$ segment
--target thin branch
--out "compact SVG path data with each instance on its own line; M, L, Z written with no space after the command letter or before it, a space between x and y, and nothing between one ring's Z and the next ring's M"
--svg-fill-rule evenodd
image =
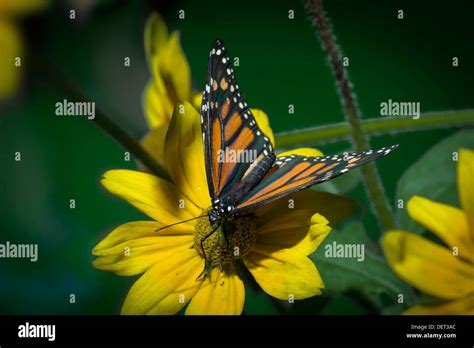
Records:
M100 108L95 105L95 117L92 121L113 138L126 149L155 175L169 181L171 180L167 172L141 145L138 141L133 138L106 115ZM47 59L41 59L41 64L36 66L36 73L42 77L41 83L45 81L51 83L58 93L71 101L78 102L91 102L70 79Z
M369 150L369 144L362 127L359 108L346 70L342 63L342 54L337 44L322 5L321 0L306 0L305 4L313 25L317 32L333 71L341 98L347 121L351 127L351 137L355 150L360 152ZM374 163L368 163L362 167L362 170L366 191L372 203L381 229L384 230L395 227L395 223L392 211L385 193L376 167Z
M376 135L393 134L402 132L421 131L444 128L456 128L468 126L474 127L474 110L468 109L469 110L447 111L421 114L419 119L414 119L410 117L381 117L362 120L362 128L365 134L371 136ZM325 144L340 141L351 140L351 131L350 124L345 121L340 123L303 129L279 133L275 135L277 146L283 148L306 144Z

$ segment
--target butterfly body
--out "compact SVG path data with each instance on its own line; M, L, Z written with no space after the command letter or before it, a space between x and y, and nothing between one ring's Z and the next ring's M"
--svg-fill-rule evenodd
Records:
M368 162L388 154L395 149L397 145L391 147L357 153L350 153L332 156L307 156L303 154L292 154L285 156L276 156L270 139L258 125L254 116L244 100L230 64L230 60L222 40L217 39L210 52L206 85L201 106L201 124L205 158L206 174L212 205L208 212L209 221L212 227L208 234L202 238L201 248L206 239L226 223L236 218L252 215L255 208L295 192L332 179ZM227 150L236 152L251 151L257 154L252 161L241 161L241 156L235 161L225 161L218 155ZM224 229L223 233L229 247L228 238Z
M245 197L251 190L257 186L268 172L269 169L274 163L276 156L272 153L271 155L257 159L249 169L245 176L235 185L231 189L231 190L220 198L215 198L212 203L212 207L208 213L211 224L212 223L219 221L230 215L235 215L241 211L239 208L236 212L236 207Z
M224 220L226 216L231 215L234 209L234 207L232 204L226 203L222 201L214 202L214 203L212 207L208 212L208 214L209 220L211 224L217 223L219 224Z

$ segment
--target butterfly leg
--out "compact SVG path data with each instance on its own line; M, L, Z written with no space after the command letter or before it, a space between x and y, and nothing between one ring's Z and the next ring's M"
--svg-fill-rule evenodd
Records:
M210 232L201 238L201 242L200 243L203 256L205 260L205 265L203 270L197 278L197 280L199 280L207 275L210 270L209 268L213 269L212 268L212 264L210 264L206 256L205 250L204 247L204 242L213 234L217 231L221 224L217 224Z
M218 242L217 244L219 248L219 266L221 273L223 270L222 255L221 238L221 234L219 234L218 237Z
M223 232L224 236L228 250L229 250L229 252L233 253L233 248L230 243L227 235L224 230Z

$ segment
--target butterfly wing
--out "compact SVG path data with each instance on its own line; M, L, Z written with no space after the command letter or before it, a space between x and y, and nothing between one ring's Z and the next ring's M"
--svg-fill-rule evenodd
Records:
M224 157L226 153L230 153L250 157L259 161L268 155L273 155L273 149L270 140L259 128L252 113L248 107L242 96L231 66L230 60L222 40L217 39L210 52L206 85L201 106L201 124L205 154L206 172L210 195L213 200L229 192L234 185L239 183L251 165L251 161L226 161Z
M366 163L386 155L399 146L397 145L387 148L383 148L377 151L372 150L360 153L352 153L344 155L329 156L323 157L307 157L296 155L277 157L276 161L268 173L257 186L247 193L246 197L235 206L235 212L238 213L262 205L286 195L332 179L345 173Z

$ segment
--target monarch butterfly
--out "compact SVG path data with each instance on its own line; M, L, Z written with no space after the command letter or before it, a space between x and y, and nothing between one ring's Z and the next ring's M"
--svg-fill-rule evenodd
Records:
M206 174L212 205L207 214L212 229L201 240L201 249L206 260L203 243L227 221L251 213L253 209L289 194L305 189L317 184L330 180L366 163L388 154L395 149L397 145L375 151L371 150L366 152L322 157L308 157L297 155L276 157L270 138L259 127L252 113L240 92L224 43L221 39L217 39L214 43L209 55L207 80L201 106L201 126L204 148ZM229 150L234 151L250 150L256 153L254 161L223 161L221 153ZM224 236L228 247L230 247L225 229Z

